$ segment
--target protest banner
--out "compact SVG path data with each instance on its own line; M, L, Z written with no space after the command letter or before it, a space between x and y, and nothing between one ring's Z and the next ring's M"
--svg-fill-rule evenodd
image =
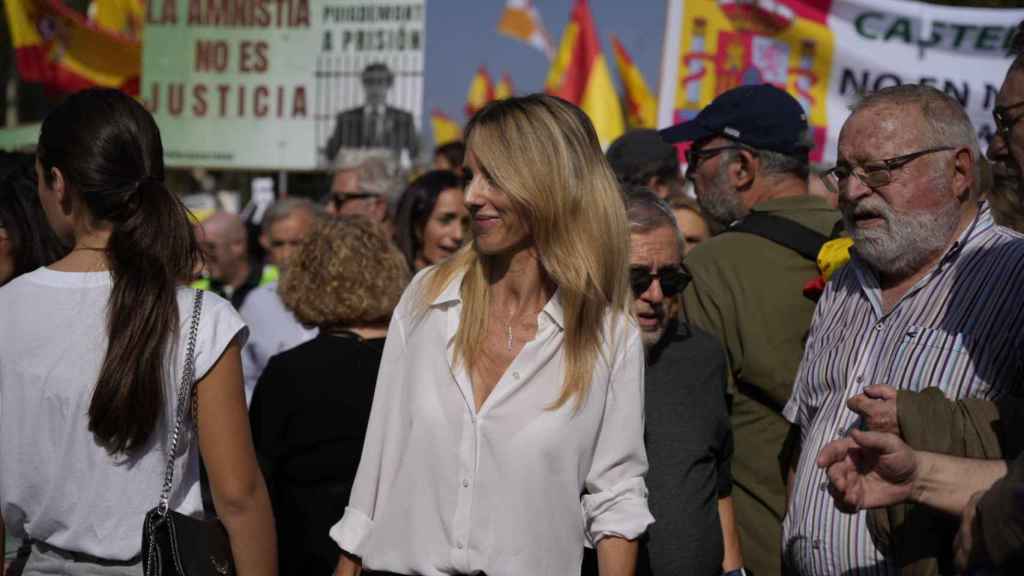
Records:
M168 166L306 170L327 167L342 160L348 151L380 151L409 164L417 154L422 114L423 52L425 41L425 0L378 2L371 0L242 0L231 2L208 2L200 0L147 0L141 95L161 128Z
M835 157L839 131L849 112L849 107L864 93L899 84L918 83L934 86L961 101L976 126L983 149L995 130L991 113L995 96L1012 59L1006 54L1015 26L1024 16L1024 10L945 7L910 1L865 0L669 0L659 93L658 125L664 127L692 118L721 92L742 84L771 83L789 91L806 109L813 140L812 163L830 163Z

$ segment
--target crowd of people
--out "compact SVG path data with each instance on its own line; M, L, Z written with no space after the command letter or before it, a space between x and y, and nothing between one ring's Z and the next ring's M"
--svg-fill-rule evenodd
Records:
M958 101L927 85L903 85L863 95L841 128L834 167L812 175L806 114L792 95L769 85L741 86L719 95L693 119L666 129L629 131L603 153L590 121L578 108L552 96L532 95L491 102L471 118L462 140L437 148L433 168L403 180L385 158L366 157L338 166L321 198L281 197L262 214L255 247L240 216L221 210L198 222L165 186L160 134L148 111L117 90L88 90L72 95L45 119L35 154L0 158L0 533L14 558L0 574L142 574L142 520L160 494L167 457L174 463L168 509L190 516L216 514L224 525L238 575L586 574L803 575L1018 573L1024 563L1024 306L1024 129L1024 53L1020 45L996 98L994 139L982 157L974 128ZM186 366L195 366L194 395L181 439L173 423ZM686 145L684 172L676 148Z

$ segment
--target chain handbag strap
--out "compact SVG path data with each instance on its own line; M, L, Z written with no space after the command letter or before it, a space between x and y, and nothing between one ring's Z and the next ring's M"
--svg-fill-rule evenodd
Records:
M170 439L166 469L158 507L158 512L161 517L166 515L169 508L169 499L173 481L175 456L182 429L185 414L189 405L188 401L191 395L195 370L194 359L195 346L202 306L204 291L196 289L193 304L191 322L186 352L184 368L178 393L175 422Z

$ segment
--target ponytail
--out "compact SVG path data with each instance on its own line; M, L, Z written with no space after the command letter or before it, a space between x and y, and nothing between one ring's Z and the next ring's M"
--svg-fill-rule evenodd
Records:
M123 221L114 220L107 251L114 283L108 306L108 348L89 409L89 428L99 443L113 453L128 453L144 445L148 440L163 409L166 357L169 342L178 335L179 319L176 291L178 282L190 274L199 258L196 241L185 209L178 198L171 193L157 180L145 178L136 185L131 203L136 205Z
M111 230L106 253L114 283L107 307L108 346L88 410L89 428L97 442L113 454L131 454L146 446L163 411L167 355L180 332L176 290L179 283L190 277L201 257L187 212L180 200L163 185L163 150L158 129L151 115L137 102L118 90L90 89L73 94L47 116L42 125L37 153L45 178L50 179L54 167L63 173L68 190L81 200L94 222L109 225Z

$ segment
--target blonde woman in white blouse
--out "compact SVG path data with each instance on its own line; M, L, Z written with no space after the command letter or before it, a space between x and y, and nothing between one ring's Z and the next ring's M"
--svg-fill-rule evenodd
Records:
M397 306L388 333L363 452L348 507L330 534L344 552L336 574L415 574L558 575L579 574L583 545L596 545L602 576L634 574L637 539L653 520L647 507L644 477L647 467L643 443L643 351L638 331L629 311L627 220L618 188L587 116L575 106L547 95L533 95L490 103L467 126L467 163L473 174L465 199L472 218L474 241L451 258L418 274Z

